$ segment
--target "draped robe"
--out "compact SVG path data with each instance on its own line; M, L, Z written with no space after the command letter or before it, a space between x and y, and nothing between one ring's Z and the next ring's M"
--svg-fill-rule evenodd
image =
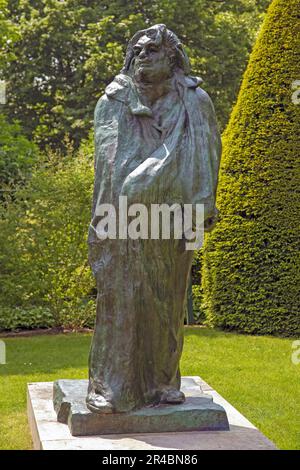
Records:
M183 344L183 330L186 292L193 254L185 249L185 239L177 240L173 237L169 240L133 239L99 240L96 231L98 221L97 204L110 203L118 208L120 194L128 197L128 204L143 203L148 207L152 204L204 204L206 220L215 214L215 197L221 148L220 139L212 103L207 94L200 88L198 79L180 74L174 75L172 90L156 102L151 109L142 104L132 79L122 73L106 88L104 96L100 98L95 111L95 177L93 211L88 238L90 263L97 282L97 314L89 361L89 390L101 395L112 403L115 411L124 412L157 402L165 389L180 389L180 374L179 365Z

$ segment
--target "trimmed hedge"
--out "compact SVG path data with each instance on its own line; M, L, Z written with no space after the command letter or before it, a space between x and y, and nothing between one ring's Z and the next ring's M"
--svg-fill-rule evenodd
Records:
M224 137L224 146L217 202L220 212L220 222L212 233L206 237L203 271L204 302L208 321L211 325L247 333L294 335L300 334L299 273L299 142L300 105L292 99L294 82L300 78L300 0L273 0L266 17L249 62L237 102Z
M205 313L202 306L203 298L203 290L201 284L201 269L203 261L203 248L202 248L194 252L194 257L192 267L192 284L193 306L193 310L194 320L196 324L203 324L205 320Z

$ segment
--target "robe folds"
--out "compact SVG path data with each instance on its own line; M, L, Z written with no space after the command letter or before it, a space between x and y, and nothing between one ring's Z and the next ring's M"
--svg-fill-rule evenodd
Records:
M100 218L97 214L97 205L107 203L113 204L118 214L119 196L127 196L128 205L139 202L150 208L150 204L204 204L205 220L215 215L215 198L221 149L220 137L212 104L206 92L199 88L199 79L177 73L173 78L172 91L157 100L151 109L142 104L132 79L122 73L107 87L95 109L95 177L92 219L89 230L89 259L97 284L97 314L89 361L89 391L94 391L109 400L117 412L126 412L157 401L164 390L180 388L180 376L179 365L183 344L183 331L186 291L194 252L186 250L184 238L166 240L136 239L98 239L96 229Z

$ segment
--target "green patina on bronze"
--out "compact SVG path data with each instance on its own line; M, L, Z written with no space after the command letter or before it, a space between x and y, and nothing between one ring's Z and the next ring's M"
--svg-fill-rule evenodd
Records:
M180 390L180 376L179 365L183 343L184 306L193 252L185 250L185 240L155 240L131 239L101 240L97 237L96 228L100 218L96 212L97 204L109 203L118 208L119 196L128 196L128 204L143 203L148 207L152 204L205 204L205 227L210 230L216 219L215 201L221 146L214 110L210 98L199 86L201 80L189 75L189 60L178 38L162 24L145 30L137 32L129 43L123 70L106 89L95 109L95 145L96 151L93 214L89 232L89 260L97 282L97 315L89 362L89 383L87 406L92 411L103 413L128 412L150 404L165 403L182 403L185 395Z

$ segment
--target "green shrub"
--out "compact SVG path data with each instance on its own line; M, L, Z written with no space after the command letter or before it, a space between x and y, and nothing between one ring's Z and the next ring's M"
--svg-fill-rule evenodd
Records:
M22 131L18 123L9 124L6 120L4 116L0 113L0 186L1 190L0 195L0 201L5 198L6 191L13 189L16 185L24 182L28 178L32 171L33 166L37 162L38 154L37 146L27 140L27 138L22 135Z
M70 308L62 308L59 318L60 319L59 324L54 317L51 309L43 306L29 307L25 308L19 307L0 307L0 330L11 330L45 328L50 328L56 326L61 326L72 329L87 328L94 328L96 306L94 300L88 300L87 305L83 305L73 310Z
M203 274L204 302L210 324L228 329L234 329L249 333L295 335L300 333L299 282L299 207L299 154L300 144L299 135L300 107L292 99L292 84L300 78L300 55L299 0L274 0L269 9L246 71L237 103L224 136L224 148L217 202L220 212L220 222L212 233L206 238Z
M91 318L91 303L94 297L94 281L87 260L87 233L90 220L90 209L92 196L93 174L93 160L91 155L81 154L74 156L70 153L67 158L51 155L35 170L29 183L16 192L14 201L10 202L0 215L0 307L19 307L26 310L38 307L49 309L56 325L77 326L85 326L85 319Z
M94 328L95 321L96 315L96 303L94 298L89 300L84 300L79 306L77 303L76 308L70 308L70 305L68 305L60 311L60 321L61 325L67 328L75 329L84 328Z
M46 308L41 307L37 307L30 309L23 309L18 307L14 308L0 307L0 330L13 330L26 328L27 329L41 328L50 327L54 326L55 322L50 310Z

